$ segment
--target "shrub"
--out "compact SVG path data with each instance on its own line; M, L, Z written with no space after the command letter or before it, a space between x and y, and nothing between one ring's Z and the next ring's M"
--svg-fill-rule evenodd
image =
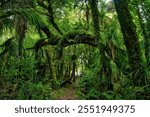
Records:
M17 97L18 99L29 100L39 100L52 99L51 92L51 88L47 85L43 85L41 82L37 83L33 83L28 81L24 83L24 84L20 89L18 93L18 97Z

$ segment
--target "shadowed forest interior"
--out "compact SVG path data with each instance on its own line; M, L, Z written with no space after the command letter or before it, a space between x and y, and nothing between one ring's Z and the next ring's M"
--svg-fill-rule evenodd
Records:
M39 100L41 99L46 100L54 99L67 100L84 99L93 100L112 100L135 99L150 99L150 0L0 0L0 99L9 99L30 100L34 99Z

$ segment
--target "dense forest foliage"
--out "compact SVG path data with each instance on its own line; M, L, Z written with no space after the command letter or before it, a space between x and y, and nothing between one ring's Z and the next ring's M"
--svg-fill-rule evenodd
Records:
M97 99L101 100L138 99L150 99L150 0L0 0L0 99Z

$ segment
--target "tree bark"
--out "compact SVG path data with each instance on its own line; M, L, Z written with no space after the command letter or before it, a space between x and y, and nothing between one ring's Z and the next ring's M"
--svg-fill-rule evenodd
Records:
M98 47L100 55L100 69L98 75L98 77L99 79L103 77L103 75L107 83L105 85L106 89L109 90L113 90L113 87L111 79L111 72L110 68L109 61L105 55L105 46L103 45L103 41L100 35L100 20L99 16L100 17L98 9L98 4L97 0L89 0L89 2L91 9L93 23L94 31L96 38L95 36L96 40L96 43Z
M142 60L141 58L141 54L140 45L136 31L136 29L135 25L132 20L131 14L129 10L127 0L113 0L115 5L116 11L117 12L120 25L124 40L128 55L128 59L130 68L130 72L132 73L132 80L133 86L135 86L141 84L145 84L144 80L145 80L143 75L144 75L142 66L141 65Z
M16 17L16 30L18 42L18 54L20 61L24 56L24 52L23 54L24 49L23 45L26 32L27 28L27 21L22 17L18 15Z
M138 5L137 6L136 8L137 12L138 18L141 30L142 30L142 32L144 39L145 52L145 56L148 64L149 62L149 56L150 58L149 53L149 39L146 31L146 27L144 21L143 23L143 18L141 14L142 14L140 11L140 9Z
M55 67L54 66L52 58L52 52L53 54L52 50L48 49L45 50L46 54L49 68L49 72L53 80L56 81L57 80ZM51 56L50 54L51 52Z
M148 66L146 67L149 67L150 65L150 18L148 17L150 17L149 13L150 11L148 5L145 0L141 0L140 3L142 11L141 11L143 16L143 20L146 20L144 21L143 21L145 33L144 36L145 34L144 38L145 37L144 42L145 46L144 44L145 48L145 54L147 61Z

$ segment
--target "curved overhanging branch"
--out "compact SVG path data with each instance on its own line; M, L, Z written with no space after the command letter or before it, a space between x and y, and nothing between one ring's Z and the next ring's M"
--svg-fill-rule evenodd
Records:
M41 39L37 41L33 47L29 48L26 49L35 49L37 51L42 47L48 45L53 45L51 46L60 45L61 47L65 47L76 44L86 44L90 45L94 47L98 47L97 46L95 39L95 36L91 35L93 34L89 34L85 32L80 32L74 31L76 32L71 32L63 36L64 37L53 36L49 39L50 38Z
M96 47L97 45L95 40L95 36L94 36L91 34L89 34L85 32L81 32L75 31L76 32L71 32L67 34L61 39L60 39L62 42L62 46L64 47L75 44L86 44Z

